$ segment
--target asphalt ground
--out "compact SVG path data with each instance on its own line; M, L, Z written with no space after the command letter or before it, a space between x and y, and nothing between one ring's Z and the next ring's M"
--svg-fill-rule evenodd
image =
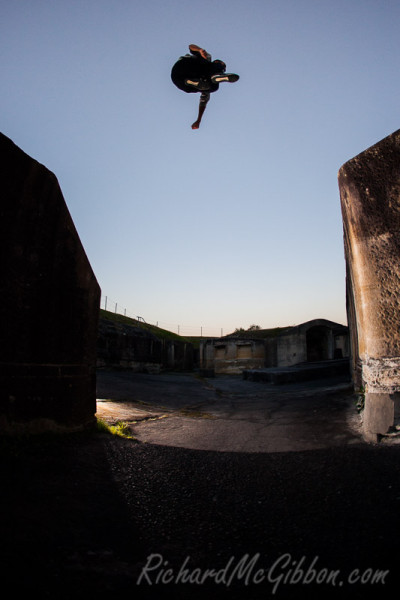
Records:
M286 452L316 449L359 442L361 436L359 415L355 409L355 401L350 381L344 377L292 384L278 385L243 380L240 376L218 376L207 380L190 374L167 373L159 375L135 374L124 372L106 372L99 372L97 389L98 393L97 415L113 424L119 420L130 424L132 432L139 441L148 443L201 450L212 450L220 452Z
M173 598L177 599L342 598L377 598L399 589L400 515L399 447L393 438L376 445L368 444L360 436L359 419L351 392L345 381L316 382L290 389L247 386L238 378L199 379L190 375L147 376L122 373L102 373L98 379L98 410L111 422L126 417L135 439L123 439L105 434L86 434L32 439L4 446L1 467L3 486L1 498L2 576L4 590L9 583L14 594L40 594L42 598Z

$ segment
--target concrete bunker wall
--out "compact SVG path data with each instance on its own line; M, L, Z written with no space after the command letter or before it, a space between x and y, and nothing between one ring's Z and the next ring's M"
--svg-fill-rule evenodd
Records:
M297 328L293 328L291 332L276 338L277 350L277 364L272 366L281 366L283 367L290 366L307 361L306 342L306 337L304 332L302 332Z
M265 353L263 340L237 339L232 340L222 341L214 343L214 369L216 374L221 373L240 374L245 368L261 368L264 364L264 359Z
M273 341L276 345L276 364L267 364L267 366L271 366L287 367L306 362L317 362L339 358L349 358L348 330L347 327L341 325L324 319L316 319L291 328L287 332L275 337Z
M343 224L346 267L347 312L350 330L353 379L356 389L365 388L364 433L369 439L375 440L379 434L384 434L394 425L399 403L400 381L400 299L399 295L400 273L400 129L347 162L340 168L338 176Z
M245 339L236 338L230 338L208 339L201 342L199 354L200 356L200 369L205 372L208 371L218 374L241 374L245 368L263 368L265 360L265 355L264 340Z
M96 404L95 369L100 290L66 205L55 175L26 154L4 135L0 134L1 181L0 236L1 261L0 296L2 304L0 334L0 428L1 432L40 431L52 429L73 430L93 425L95 421Z
M229 373L236 374L241 373L245 370L250 370L277 367L290 367L301 363L322 361L349 357L348 328L342 325L323 319L316 319L294 327L285 328L281 331L269 330L259 330L260 338L245 337L241 338L235 336L202 341L200 350L201 368L207 370L215 369L215 373Z
M157 373L164 369L189 370L193 369L193 347L190 343L178 340L160 339L150 332L142 327L114 321L101 316L99 326L99 334L97 344L97 367L130 369L134 372L148 372Z

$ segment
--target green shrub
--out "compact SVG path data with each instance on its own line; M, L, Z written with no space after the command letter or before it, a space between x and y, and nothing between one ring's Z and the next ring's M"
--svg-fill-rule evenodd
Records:
M128 439L135 439L131 432L129 425L123 421L119 421L114 424L116 425L111 425L102 419L97 418L97 427L98 431L103 433L107 433Z

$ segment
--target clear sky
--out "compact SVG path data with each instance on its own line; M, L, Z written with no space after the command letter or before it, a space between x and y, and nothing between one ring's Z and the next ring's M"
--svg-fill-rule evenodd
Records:
M55 173L102 292L102 308L107 295L109 309L126 309L128 314L187 335L217 335L254 324L269 327L292 325L320 317L346 324L345 297L345 268L337 172L342 164L400 127L400 1L393 0L81 0L0 0L1 131L22 149ZM175 61L188 51L188 44L196 43L227 63L227 70L241 75L238 83L221 85L208 104L199 131L190 129L197 116L199 95L182 93L171 83L170 72Z

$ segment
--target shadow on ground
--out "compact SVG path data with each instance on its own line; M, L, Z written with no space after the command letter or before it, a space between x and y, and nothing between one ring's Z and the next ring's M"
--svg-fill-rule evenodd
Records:
M354 446L307 452L266 454L220 453L150 445L95 435L25 443L18 455L8 456L2 471L2 548L3 586L10 582L14 592L39 593L44 598L124 597L128 594L133 598L224 598L264 598L270 595L275 585L278 598L318 597L364 598L367 591L381 594L397 582L397 566L400 544L397 533L400 525L400 487L397 475L399 456L397 448ZM176 578L186 560L186 570L193 577L207 569L226 570L227 587L210 580L202 585L155 583L169 567ZM389 571L379 584L347 585L347 576L356 569L368 579L379 571ZM297 563L305 573L314 570L322 580L318 586L290 581ZM137 582L151 553L160 555L161 567L150 571L138 587ZM336 586L324 583L323 578L335 572ZM275 565L269 580L266 573ZM265 569L262 581L259 573Z
M178 599L225 598L362 598L381 595L399 585L398 575L400 511L399 452L397 447L368 445L363 443L297 452L256 453L207 451L131 441L96 432L62 437L43 436L2 444L1 474L3 483L1 516L3 587L11 584L13 593L39 593L42 598L174 598ZM161 564L143 576L143 569L152 553ZM201 585L181 582L185 578L203 578L208 569L215 571ZM347 577L364 577L365 583L350 584ZM221 582L214 582L217 571Z

